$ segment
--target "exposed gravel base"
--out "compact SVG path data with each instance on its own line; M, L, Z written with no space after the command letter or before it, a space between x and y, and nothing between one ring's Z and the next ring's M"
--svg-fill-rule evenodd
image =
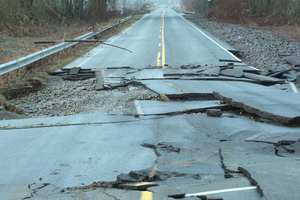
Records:
M130 85L126 87L112 90L102 91L95 91L94 86L95 88L96 79L90 79L82 81L68 81L55 77L48 80L46 86L41 90L36 93L33 93L28 96L18 98L10 100L10 102L16 105L23 110L25 116L34 117L41 117L64 116L82 113L93 113L101 111L104 112L122 112L125 114L131 114L131 108L126 104L132 100L147 99L157 99L159 95L141 86L132 86Z
M266 71L270 69L286 69L291 67L291 64L286 63L285 59L280 57L278 54L281 53L289 53L300 56L300 43L293 42L286 39L279 38L273 35L272 32L264 30L259 30L246 28L239 25L219 23L218 22L210 21L204 17L199 19L189 19L201 28L209 32L216 37L217 37L226 42L230 45L241 51L243 57L242 60L246 63L261 70Z

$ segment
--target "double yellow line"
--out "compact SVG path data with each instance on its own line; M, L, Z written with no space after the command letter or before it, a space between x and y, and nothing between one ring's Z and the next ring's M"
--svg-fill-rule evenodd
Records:
M167 67L163 65L165 65L165 50L164 33L164 20L165 8L162 15L162 20L161 35L162 43L159 43L159 46L162 46L162 51L160 52L158 52L157 61L157 66L163 66L164 68ZM149 191L142 191L141 198L141 200L152 200L153 196L153 193Z
M162 49L162 53L160 52L158 52L157 61L157 66L160 66L167 67L163 65L165 65L165 48L164 33L164 20L165 8L162 15L162 21L161 34L162 44L161 42ZM160 44L159 45L160 47Z

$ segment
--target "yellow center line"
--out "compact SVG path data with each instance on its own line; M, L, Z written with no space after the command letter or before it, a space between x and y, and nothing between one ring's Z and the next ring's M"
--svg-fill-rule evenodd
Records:
M161 66L160 65L160 61L161 57L160 52L158 52L157 59L157 67Z
M166 65L165 64L165 48L164 33L164 20L165 8L162 15L162 66Z
M189 92L178 87L170 83L168 83L169 85L183 92L188 93L189 93Z
M153 193L148 191L142 191L141 200L152 200Z
M153 184L153 182L142 182L144 183L133 184L134 186L138 186L149 185Z

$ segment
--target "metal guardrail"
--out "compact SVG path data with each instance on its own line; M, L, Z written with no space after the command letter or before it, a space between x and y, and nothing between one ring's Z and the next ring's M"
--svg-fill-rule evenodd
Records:
M6 63L0 65L0 76L21 68L33 63L39 60L49 56L63 50L72 46L76 44L78 44L78 42L65 42L67 43L62 43L48 48L29 55L15 60L10 62ZM92 37L119 24L124 22L132 18L132 15L121 20L117 23L112 24L105 28L97 31L98 32L91 32L76 38L74 39L87 39Z

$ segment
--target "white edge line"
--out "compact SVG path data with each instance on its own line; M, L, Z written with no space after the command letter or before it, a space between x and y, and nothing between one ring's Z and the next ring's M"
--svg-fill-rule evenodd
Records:
M173 10L173 12L183 19L183 20L187 22L197 30L200 32L206 37L217 45L228 53L239 61L242 62L242 60L241 60L234 55L226 49L212 39L204 33L197 27L193 24L187 20L182 16L177 13Z
M134 102L136 109L138 115L144 115L144 113L138 100L135 100Z
M293 91L293 92L298 93L300 92L298 90L294 83L289 83Z
M241 191L246 190L250 190L258 188L256 186L252 186L250 187L234 188L230 189L216 190L215 191L203 192L198 193L186 194L185 197L196 196L207 195L211 194L215 194L227 192Z
M111 44L112 43L125 33L128 31L143 19L140 19L140 20L131 25L130 27L123 31L119 33L119 36L114 39L110 42L107 44ZM106 47L109 45L106 45L104 46L90 57L83 62L76 67L80 67L81 66L92 58Z

